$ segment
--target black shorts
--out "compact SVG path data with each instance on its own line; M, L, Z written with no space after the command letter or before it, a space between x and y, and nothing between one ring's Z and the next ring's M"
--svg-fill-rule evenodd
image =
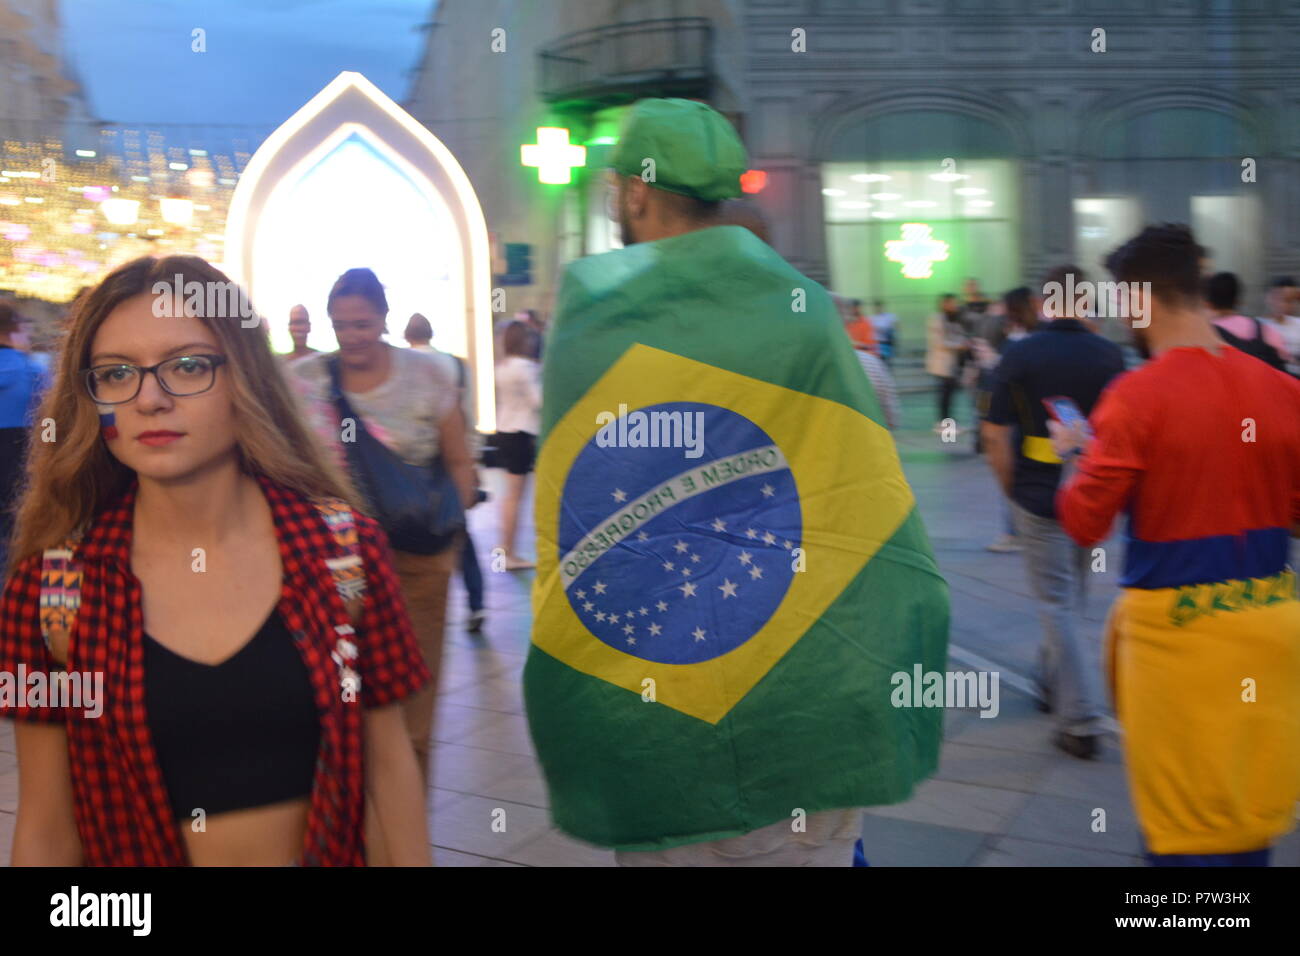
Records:
M519 475L526 475L532 472L536 456L536 436L525 432L498 433L494 437L493 443L496 449L494 460L496 466L503 468L510 474Z

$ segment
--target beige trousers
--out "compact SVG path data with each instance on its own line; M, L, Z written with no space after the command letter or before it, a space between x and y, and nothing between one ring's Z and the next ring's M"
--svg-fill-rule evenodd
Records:
M661 851L615 851L616 864L625 867L847 867L852 865L854 845L861 832L862 812L859 808L817 812L807 817L805 830L795 832L791 821L781 821L740 836L684 845Z
M429 780L429 749L440 670L446 617L448 584L459 554L459 539L452 546L435 555L421 555L393 550L394 565L421 654L432 676L430 683L418 693L402 701L405 722L426 786Z

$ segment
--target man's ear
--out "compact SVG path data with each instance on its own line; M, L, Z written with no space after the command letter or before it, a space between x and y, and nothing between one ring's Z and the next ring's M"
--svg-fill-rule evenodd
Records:
M650 187L638 176L630 176L625 178L626 200L626 208L629 215L634 219L638 219L645 215Z

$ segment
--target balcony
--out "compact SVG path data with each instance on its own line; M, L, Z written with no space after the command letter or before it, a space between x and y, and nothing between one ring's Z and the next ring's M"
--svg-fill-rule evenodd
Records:
M710 95L713 79L713 27L708 17L684 17L621 23L570 34L544 46L539 55L539 89L542 100L558 107L588 110L623 104L649 96L676 96L705 99Z

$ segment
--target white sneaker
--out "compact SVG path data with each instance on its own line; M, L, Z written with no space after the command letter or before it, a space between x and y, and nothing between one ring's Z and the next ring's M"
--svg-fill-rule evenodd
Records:
M1022 551L1022 547L1016 535L1004 534L987 546L988 551L996 553L1013 553Z

